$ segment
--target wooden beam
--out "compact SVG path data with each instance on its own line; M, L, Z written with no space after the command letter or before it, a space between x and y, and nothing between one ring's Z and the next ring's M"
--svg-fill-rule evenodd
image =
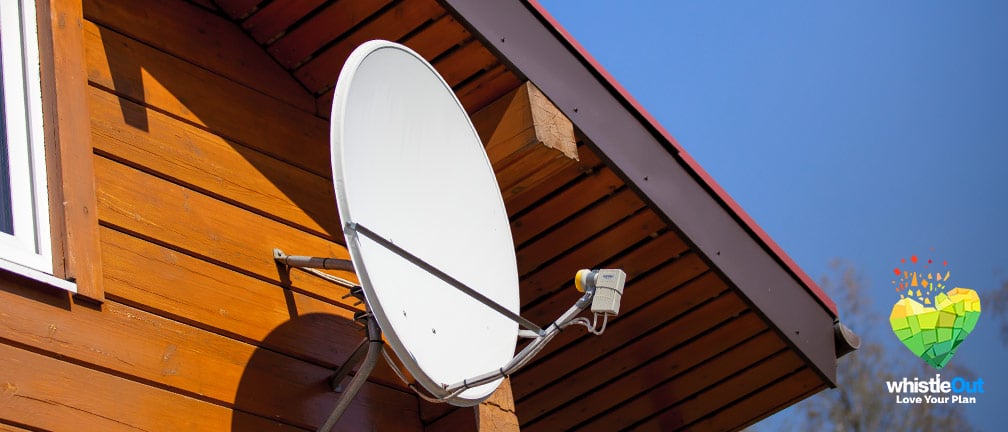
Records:
M579 159L572 122L532 84L527 82L470 116L483 142L495 172L505 201L512 197L545 181L558 172L576 163Z
M515 410L515 405L509 378L505 378L495 392L486 400L474 407L468 408L458 408L445 414L425 427L426 432L470 431L485 432L519 432L519 425Z
M52 0L48 2L39 2L38 16L44 111L45 115L51 218L54 243L54 273L58 276L76 282L78 295L99 302L103 301L102 277L92 147L89 130L90 126L83 38L83 18L82 5L79 0Z
M516 432L520 429L517 417L515 413L515 405L511 389L509 378L505 378L496 391L486 400L476 407L476 415L479 432Z

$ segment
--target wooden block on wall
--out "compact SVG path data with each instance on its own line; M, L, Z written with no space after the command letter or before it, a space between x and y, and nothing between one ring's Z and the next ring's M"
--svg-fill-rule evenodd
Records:
M471 116L472 120L483 142L494 169L505 200L549 179L552 175L576 163L579 159L572 122L531 83L527 82Z

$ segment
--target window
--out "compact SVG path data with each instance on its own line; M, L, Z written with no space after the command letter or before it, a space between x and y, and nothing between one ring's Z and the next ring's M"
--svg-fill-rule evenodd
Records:
M39 59L34 0L0 0L0 67L2 83L0 87L0 167L0 268L38 278L37 273L52 274L53 270L49 221L46 166L43 133L39 67Z

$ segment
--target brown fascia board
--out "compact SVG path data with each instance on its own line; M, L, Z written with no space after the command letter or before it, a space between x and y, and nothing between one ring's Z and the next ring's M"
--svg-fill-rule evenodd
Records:
M657 122L630 97L537 3L516 1L440 0L450 11L517 73L532 81L577 127L589 140L589 144L658 212L731 284L808 360L827 382L836 385L836 356L833 325L837 317L835 304L696 163ZM628 286L626 295L632 295L632 286Z

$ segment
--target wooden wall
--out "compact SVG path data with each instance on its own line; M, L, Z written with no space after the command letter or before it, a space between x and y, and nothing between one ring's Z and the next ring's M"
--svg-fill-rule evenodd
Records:
M75 302L65 294L0 278L0 430L312 430L322 423L338 397L325 384L332 368L344 361L363 335L351 316L360 307L340 298L346 291L295 271L288 276L274 264L270 251L276 246L289 253L345 257L329 175L328 120L318 117L314 98L232 22L205 8L208 2L176 0L84 0L84 36L86 63L106 302L99 307ZM361 392L339 425L346 430L422 430L418 401L382 366Z

